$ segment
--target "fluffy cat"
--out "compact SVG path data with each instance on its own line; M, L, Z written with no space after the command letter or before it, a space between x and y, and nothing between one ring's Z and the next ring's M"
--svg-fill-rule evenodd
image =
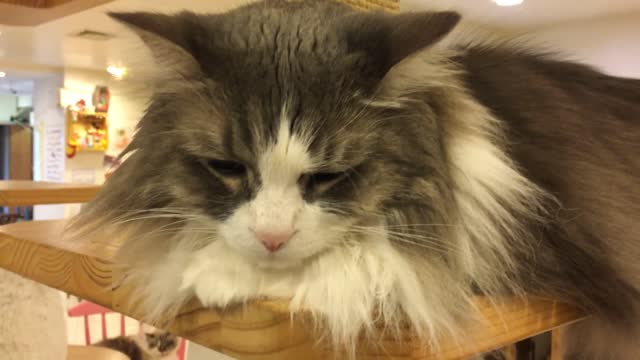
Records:
M130 360L153 360L176 359L175 355L179 342L176 336L168 332L160 330L150 332L146 332L142 331L134 336L122 336L105 339L93 345L103 347L118 351L128 356Z
M633 340L638 333L640 201L640 81L607 76L591 68L508 45L440 44L461 19L455 12L386 14L359 12L337 2L272 0L249 5L218 15L130 13L116 13L111 16L136 30L164 70L121 167L111 176L98 196L69 227L78 235L124 240L121 260L131 268L127 278L136 282L147 313L152 319L173 312L195 294L207 306L223 307L263 297L290 299L290 311L308 309L320 321L335 345L352 348L359 333L373 335L375 319L382 319L393 330L406 318L420 337L435 344L440 336L458 336L466 321L474 321L473 298L480 293L497 301L504 296L545 296L575 304L594 316L574 333L583 336L569 351L585 358L626 358L640 348ZM620 345L613 351L583 337L602 340L614 337Z

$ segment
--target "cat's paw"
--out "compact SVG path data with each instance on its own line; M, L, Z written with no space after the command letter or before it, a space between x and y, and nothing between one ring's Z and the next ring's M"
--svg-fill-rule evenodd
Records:
M208 265L204 263L190 265L183 273L183 288L189 288L203 305L209 307L226 307L232 304L244 301L249 295L251 291L245 279L241 279L219 268L213 264Z
M215 276L200 275L193 284L193 290L196 296L203 305L209 307L223 307L236 298L236 297L232 288L232 284L222 279L220 279Z

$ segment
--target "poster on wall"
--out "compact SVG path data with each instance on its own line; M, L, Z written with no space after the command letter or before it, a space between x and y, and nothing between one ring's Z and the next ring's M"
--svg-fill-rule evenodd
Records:
M58 182L64 182L65 152L65 127L64 123L53 123L51 124L46 124L44 128L44 156L43 163L44 167L43 176L43 181Z

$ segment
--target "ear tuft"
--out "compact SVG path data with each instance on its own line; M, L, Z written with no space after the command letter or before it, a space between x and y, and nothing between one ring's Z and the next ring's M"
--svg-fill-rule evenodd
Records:
M201 17L191 12L186 11L171 15L148 12L108 12L110 17L132 29L153 53L157 61L166 65L175 65L183 67L193 67L197 68L206 44L201 43L210 37L212 31L208 31L214 17L207 17L208 23Z
M148 12L113 12L107 13L111 18L130 27L150 46L149 41L162 39L180 47L189 52L193 51L193 45L196 39L195 37L202 29L198 16L193 13L185 11L174 15L160 14Z
M396 16L392 21L393 25L393 29L390 39L390 62L394 65L409 56L419 51L429 47L440 41L454 29L461 19L461 15L455 12L449 11L442 12L409 13Z
M448 11L443 12L421 12L393 15L358 13L345 19L345 29L350 51L355 52L362 52L366 54L369 61L375 63L376 71L382 77L395 65L411 55L434 45L441 40L454 29L461 19L459 13Z

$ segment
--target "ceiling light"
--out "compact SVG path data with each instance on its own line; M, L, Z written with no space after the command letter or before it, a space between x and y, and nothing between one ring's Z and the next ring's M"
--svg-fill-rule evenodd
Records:
M7 74L5 72L1 72L0 70L0 78L2 78L6 77Z
M499 6L516 6L521 4L525 1L523 0L492 0Z
M107 68L107 72L116 78L119 79L123 78L126 74L126 68L122 67L114 66L110 66Z

